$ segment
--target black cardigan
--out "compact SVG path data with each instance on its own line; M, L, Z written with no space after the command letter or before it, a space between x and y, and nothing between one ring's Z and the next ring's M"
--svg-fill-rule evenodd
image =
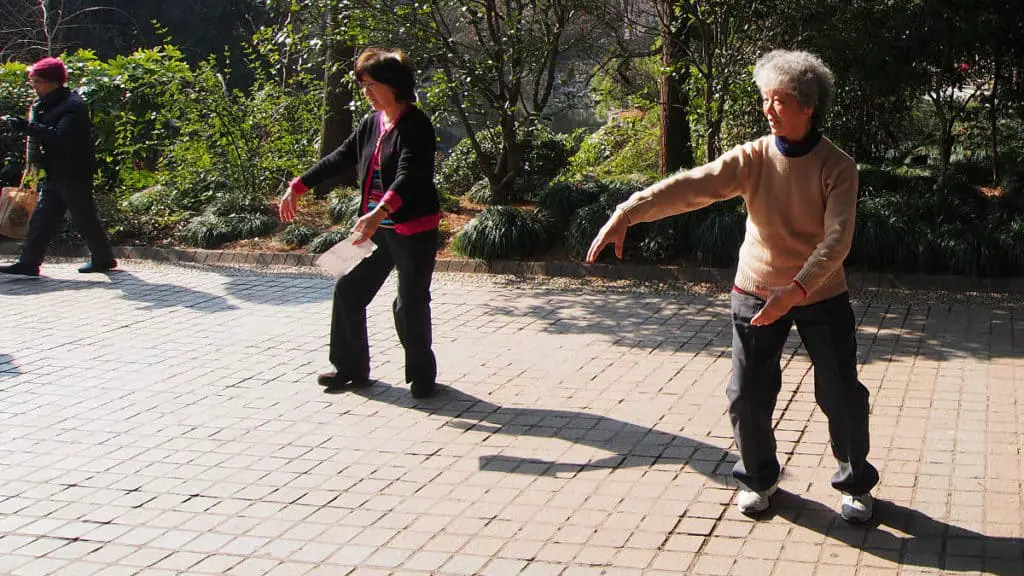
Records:
M87 104L81 96L63 87L39 99L33 105L28 130L28 163L45 170L47 180L59 182L74 182L91 184L95 162L91 134L91 124Z
M395 223L399 224L438 214L440 210L439 195L434 183L434 163L436 144L434 128L429 118L419 107L412 104L381 142L381 175L385 192L392 191L399 196L402 205L389 216ZM342 145L322 159L299 178L306 187L312 188L333 177L340 175L355 164L358 170L358 176L363 198L359 214L365 214L367 203L367 183L371 160L380 132L380 112L375 112L362 120L354 132Z

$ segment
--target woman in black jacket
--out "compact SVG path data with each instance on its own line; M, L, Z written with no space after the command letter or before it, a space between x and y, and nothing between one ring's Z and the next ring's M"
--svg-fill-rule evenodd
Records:
M369 385L370 362L365 310L394 267L398 269L398 294L392 307L398 337L405 350L405 377L415 398L427 397L435 392L436 362L431 348L430 285L438 248L440 213L439 198L434 182L435 130L428 116L415 105L415 76L409 60L403 52L368 48L356 59L355 75L375 112L363 119L353 134L339 147L290 184L279 205L282 221L294 219L299 195L355 166L362 191L361 216L353 229L358 244L372 238L378 249L337 282L334 295L329 357L336 371L320 375L317 381L331 388Z
M83 98L66 87L68 76L64 62L55 58L43 58L29 69L29 80L38 97L32 106L29 118L5 117L1 119L8 129L17 133L27 133L26 176L41 169L46 174L39 185L40 198L29 223L28 233L18 263L0 267L0 274L13 276L38 277L50 240L68 211L76 228L85 239L91 253L91 261L78 270L83 273L98 273L113 270L117 263L106 233L98 217L93 195L94 155L88 106Z

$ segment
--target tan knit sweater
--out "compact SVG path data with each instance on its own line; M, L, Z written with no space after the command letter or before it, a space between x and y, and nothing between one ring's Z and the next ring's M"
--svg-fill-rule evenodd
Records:
M703 208L717 201L743 195L748 211L745 236L740 252L735 284L743 291L763 296L769 287L785 287L795 280L809 293L801 304L815 303L847 291L843 262L849 251L854 229L859 173L855 161L824 137L813 150L801 157L787 157L778 150L773 137L768 136L736 147L709 164L671 176L635 194L618 207L633 225Z

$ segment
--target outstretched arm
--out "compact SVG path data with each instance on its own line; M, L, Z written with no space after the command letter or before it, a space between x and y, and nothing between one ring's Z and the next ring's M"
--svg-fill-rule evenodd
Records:
M587 254L587 262L593 262L606 246L613 245L617 257L622 258L622 247L628 227L638 223L647 222L700 209L717 201L726 200L742 194L751 169L753 158L750 143L734 148L714 161L694 169L678 173L634 194L616 208L615 212L597 235Z

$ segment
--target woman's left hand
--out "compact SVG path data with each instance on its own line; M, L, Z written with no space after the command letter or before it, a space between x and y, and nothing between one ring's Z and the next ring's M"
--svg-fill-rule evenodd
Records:
M354 245L359 245L370 239L376 232L380 224L386 217L385 212L379 208L376 208L358 219L353 229L353 235L356 237L352 240Z
M782 288L768 288L769 296L765 304L757 314L751 319L751 325L756 326L766 326L772 324L781 318L803 299L804 295L800 288L794 284Z

